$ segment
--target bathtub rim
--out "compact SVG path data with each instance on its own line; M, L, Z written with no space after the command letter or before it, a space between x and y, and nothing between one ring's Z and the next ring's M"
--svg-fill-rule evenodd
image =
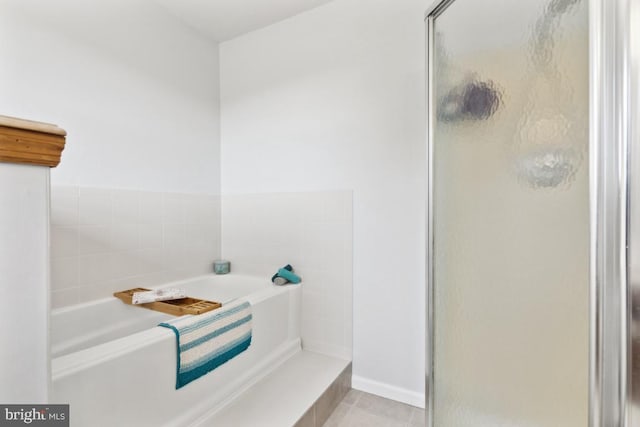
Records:
M255 276L246 274L232 273L221 275L217 275L213 273L208 273L181 279L168 282L164 282L158 285L144 285L143 287L153 290L179 286L181 284L197 280L208 278L221 278L221 280L227 280L228 277L241 278L245 278L256 281L265 279L265 285L269 285L276 287L268 278L264 278L261 276ZM74 304L67 306L50 309L50 316L59 315L82 308L102 304L109 301L113 301L115 297L111 295L108 296Z
M71 375L114 358L121 357L131 352L166 339L174 340L175 336L172 330L156 326L127 335L77 351L51 358L51 381L53 382L66 376ZM254 305L272 297L295 290L300 285L292 285L278 286L268 283L266 289L258 290L247 295L226 302L241 300L247 301ZM77 309L99 303L110 302L114 297L107 297L99 300L95 300L88 303L79 304L61 309L68 311L75 307ZM156 288L164 287L208 277L216 275L207 274L161 285ZM256 280L256 276L239 275L235 277L249 277Z

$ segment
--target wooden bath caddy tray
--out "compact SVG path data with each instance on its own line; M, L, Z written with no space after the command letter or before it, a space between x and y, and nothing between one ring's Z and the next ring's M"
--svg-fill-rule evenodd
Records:
M189 314L196 315L204 313L221 307L222 303L186 297L179 299L163 301L159 301L137 305L137 306L165 313L177 316ZM149 291L151 289L139 288L135 288L127 290L116 292L113 295L123 301L124 303L132 305L132 297L135 292Z

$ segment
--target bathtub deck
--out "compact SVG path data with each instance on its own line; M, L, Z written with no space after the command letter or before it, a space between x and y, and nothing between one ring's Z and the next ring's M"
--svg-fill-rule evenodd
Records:
M324 414L315 414L314 412L332 411L331 402L318 401L323 394L330 400L336 400L327 391L334 382L349 365L349 361L307 351L300 351L269 375L260 381L215 414L212 419L194 424L203 427L279 427L294 426L300 420L299 426L316 426L315 418L326 418ZM319 404L314 406L317 400Z

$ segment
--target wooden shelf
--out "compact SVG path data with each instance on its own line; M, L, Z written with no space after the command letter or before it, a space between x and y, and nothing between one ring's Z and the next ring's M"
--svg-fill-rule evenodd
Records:
M204 313L221 307L222 303L187 297L175 300L161 301L143 304L137 304L137 306L177 316L189 314L196 315ZM144 288L136 288L113 293L113 295L123 301L124 303L132 305L132 297L135 292L142 292L151 290Z
M58 165L66 142L66 132L55 125L10 117L0 115L0 162L36 165L54 167Z

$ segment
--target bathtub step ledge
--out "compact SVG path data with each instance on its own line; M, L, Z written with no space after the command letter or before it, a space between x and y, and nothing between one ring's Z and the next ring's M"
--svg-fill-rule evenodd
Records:
M208 424L199 424L200 420L206 420L249 390L256 384L279 368L280 366L296 355L302 352L300 338L287 342L275 351L238 377L233 381L219 387L211 392L211 399L200 404L192 407L188 413L173 419L164 426L166 427L177 427L206 425ZM214 406L209 402L216 402Z
M350 361L304 350L297 353L280 365L280 366L226 403L209 412L190 425L190 427L248 427L321 426L350 387Z

